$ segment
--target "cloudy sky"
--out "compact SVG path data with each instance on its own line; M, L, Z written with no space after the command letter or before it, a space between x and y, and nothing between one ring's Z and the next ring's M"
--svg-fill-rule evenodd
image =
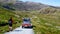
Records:
M60 0L22 0L20 1L25 1L23 2L28 1L37 2L50 5L55 6L60 6Z

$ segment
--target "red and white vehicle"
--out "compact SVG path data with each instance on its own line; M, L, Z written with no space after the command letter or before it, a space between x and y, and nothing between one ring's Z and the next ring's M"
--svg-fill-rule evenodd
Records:
M29 18L25 19L23 19L22 28L32 28L32 26L31 22Z

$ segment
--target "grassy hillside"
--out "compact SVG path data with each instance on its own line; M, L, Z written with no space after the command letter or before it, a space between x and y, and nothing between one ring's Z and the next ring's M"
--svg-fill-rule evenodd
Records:
M60 11L58 9L55 9L53 10L53 8L50 9L46 9L46 8L42 10L45 10L45 11L41 11L40 13L37 13L37 12L34 14L35 16L33 17L32 21L33 25L35 25L34 30L35 31L35 34L60 34ZM43 12L41 13L41 12ZM47 11L47 12L46 12ZM35 18L34 18L35 17Z
M25 16L27 15L28 16L31 18L32 24L36 27L33 28L35 32L35 34L60 34L60 10L58 9L50 8L46 8L44 9L43 9L39 11L31 11L27 12L23 11L25 12L21 11L23 12L18 11L17 13L24 17ZM43 10L43 11L42 12L42 10Z
M0 24L3 24L4 23L4 21L7 21L9 19L9 17L11 17L11 16L14 17L14 20L16 17L15 17L15 13L12 12L12 11L6 10L6 9L0 8ZM3 22L3 23L2 22Z
M58 12L56 15L50 14L47 15L43 14L36 15L37 18L33 18L32 23L33 21L33 25L37 26L35 28L34 26L35 33L38 34L60 34L60 18L59 20L60 16L59 14L58 16Z
M44 8L38 11L17 11L11 12L13 11L6 10L2 8L0 10L0 16L1 14L0 18L2 22L0 23L4 22L4 23L8 20L10 16L13 16L13 19L17 21L18 19L20 22L20 19L27 16L28 18L28 15L31 19L32 23L35 27L33 28L35 32L35 34L60 34L60 10L59 9L49 8ZM1 34L7 31L8 31L8 25L5 26L1 27L0 26L0 30ZM13 28L17 28L15 27L20 26L21 23L17 23L19 24L15 24L14 23ZM14 15L19 15L21 17L19 18L18 18Z
M14 21L13 25L13 29L19 26L20 26L21 21L20 20L17 16L14 15L18 15L17 14L9 10L5 9L1 7L0 8L0 34L4 34L2 33L9 31L8 25L8 21L11 16L12 16ZM18 21L18 23L16 25L15 23Z

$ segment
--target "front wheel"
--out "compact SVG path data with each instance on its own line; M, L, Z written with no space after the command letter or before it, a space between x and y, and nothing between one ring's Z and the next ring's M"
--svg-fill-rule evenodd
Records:
M33 28L33 26L29 26L29 28Z

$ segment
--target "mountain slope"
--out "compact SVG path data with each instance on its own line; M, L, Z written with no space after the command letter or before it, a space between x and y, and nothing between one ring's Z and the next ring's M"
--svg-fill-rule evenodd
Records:
M31 2L27 2L19 1L14 4L14 5L16 9L23 10L40 10L40 9L45 7L49 7L49 6L39 3Z
M32 10L39 10L46 7L50 7L60 9L60 7L56 7L48 5L47 5L40 3L32 2L28 1L26 2L15 0L16 1L12 3L12 1L10 5L7 3L6 4L2 2L4 5L9 5L7 6L13 7L17 10L27 10L25 11ZM7 0L7 2L8 2L8 1Z
M50 7L60 9L60 7L56 7L48 5L42 4L42 3L30 2L29 1L25 2L21 1L18 1L14 4L12 5L18 10L39 10L46 7Z
M13 12L9 10L5 9L1 7L0 8L0 26L8 25L7 24L8 20L10 17L14 17L13 18L16 22L18 20L16 16L14 15L17 15Z

